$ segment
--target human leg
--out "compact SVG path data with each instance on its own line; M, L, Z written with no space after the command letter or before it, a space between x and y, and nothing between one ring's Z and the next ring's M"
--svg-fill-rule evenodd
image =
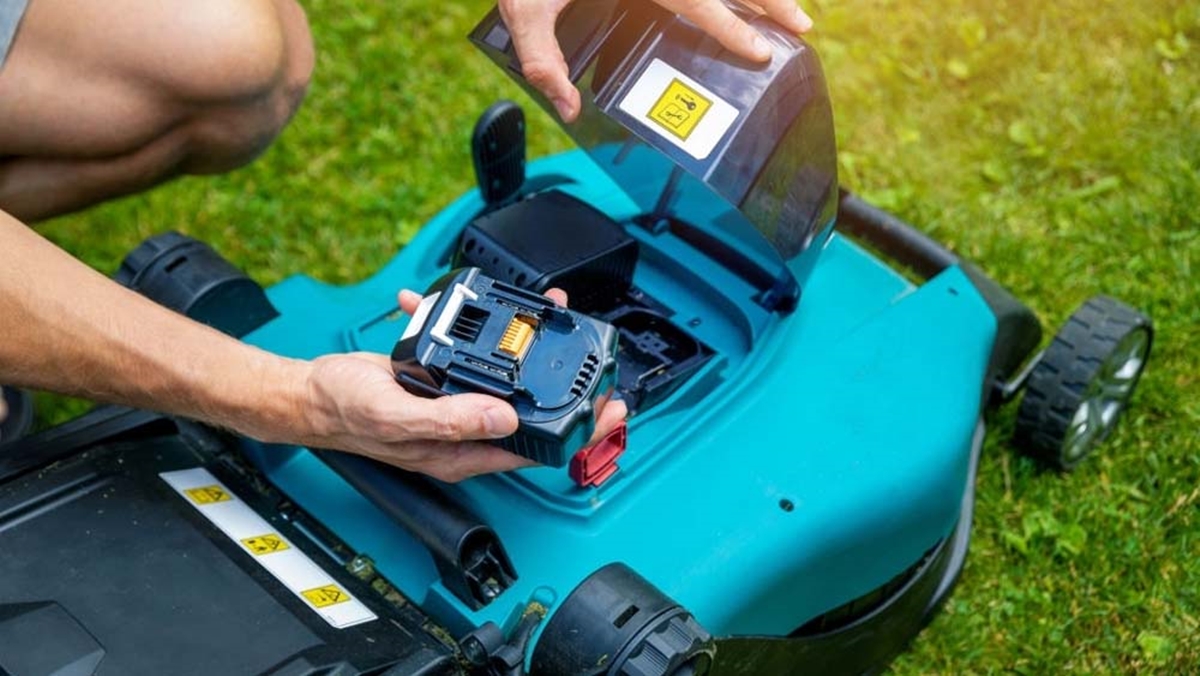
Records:
M178 0L150 4L137 0L33 0L0 73L0 208L28 222L83 208L100 201L142 190L181 174L215 173L241 166L261 153L282 129L300 104L313 66L312 44L303 12L293 0Z

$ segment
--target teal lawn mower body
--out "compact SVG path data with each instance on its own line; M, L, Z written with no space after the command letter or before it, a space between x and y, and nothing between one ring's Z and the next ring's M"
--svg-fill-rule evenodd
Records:
M788 634L828 609L880 586L917 561L955 528L968 484L972 445L983 409L984 383L997 322L968 277L956 266L917 287L844 238L834 236L816 267L799 311L783 318L752 303L754 289L671 237L633 230L642 251L634 285L670 309L716 356L666 400L632 417L621 469L600 487L578 488L561 468L540 468L469 480L450 489L496 529L521 576L504 596L520 600L516 605L494 603L474 612L443 587L423 547L305 449L255 448L252 456L272 481L359 551L369 552L385 577L460 633L488 621L506 624L513 609L535 599L551 607L593 571L611 561L624 561L695 613L704 625L719 634ZM485 205L470 194L442 212L375 277L352 287L333 287L300 276L267 290L281 316L246 337L246 341L301 359L348 351L389 352L406 325L394 302L397 288L425 288L448 270L438 263L464 227ZM639 213L581 152L536 161L530 178L550 175L568 178L560 187L622 222Z

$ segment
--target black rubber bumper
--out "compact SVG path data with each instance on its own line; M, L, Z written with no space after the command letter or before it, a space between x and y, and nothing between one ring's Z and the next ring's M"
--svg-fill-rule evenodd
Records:
M719 640L712 676L782 676L796 674L870 674L882 671L931 620L956 583L965 563L969 542L975 495L974 486L984 435L984 424L982 418L977 425L972 444L971 459L958 522L953 531L928 552L917 564L904 584L869 612L850 623L828 632L787 637L730 637Z

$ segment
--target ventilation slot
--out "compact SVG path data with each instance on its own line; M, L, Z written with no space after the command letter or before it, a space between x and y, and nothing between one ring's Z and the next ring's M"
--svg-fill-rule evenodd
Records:
M599 358L593 354L589 354L585 359L575 379L571 389L571 394L576 397L581 397L589 388L597 372L599 365Z
M551 442L526 434L518 433L509 437L491 442L513 453L533 460L542 464L562 463L557 446Z
M477 340L490 313L478 307L468 305L463 307L459 315L455 320L449 332L452 337L472 344Z

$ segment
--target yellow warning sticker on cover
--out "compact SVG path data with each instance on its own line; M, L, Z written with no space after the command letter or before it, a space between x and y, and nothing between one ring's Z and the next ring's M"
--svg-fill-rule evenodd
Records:
M713 102L682 82L677 78L673 78L663 93L652 107L648 117L666 130L685 142L712 106Z
M279 535L271 533L248 538L244 538L240 540L254 555L260 556L290 549L289 545Z
M350 596L336 585L332 584L303 591L301 594L317 608L322 608L351 600Z
M200 467L161 473L161 478L206 519L233 541L240 544L244 553L237 552L235 556L249 556L332 627L342 629L379 619L366 605L339 584L332 574L307 555L302 548L302 544L289 539L205 468Z
M191 500L197 504L202 505L217 503L231 500L231 495L218 485L212 485L188 489L185 491Z
M659 59L654 59L635 80L620 100L618 108L637 122L632 129L660 150L666 151L660 139L698 160L706 160L733 128L740 115L738 108L682 71Z

